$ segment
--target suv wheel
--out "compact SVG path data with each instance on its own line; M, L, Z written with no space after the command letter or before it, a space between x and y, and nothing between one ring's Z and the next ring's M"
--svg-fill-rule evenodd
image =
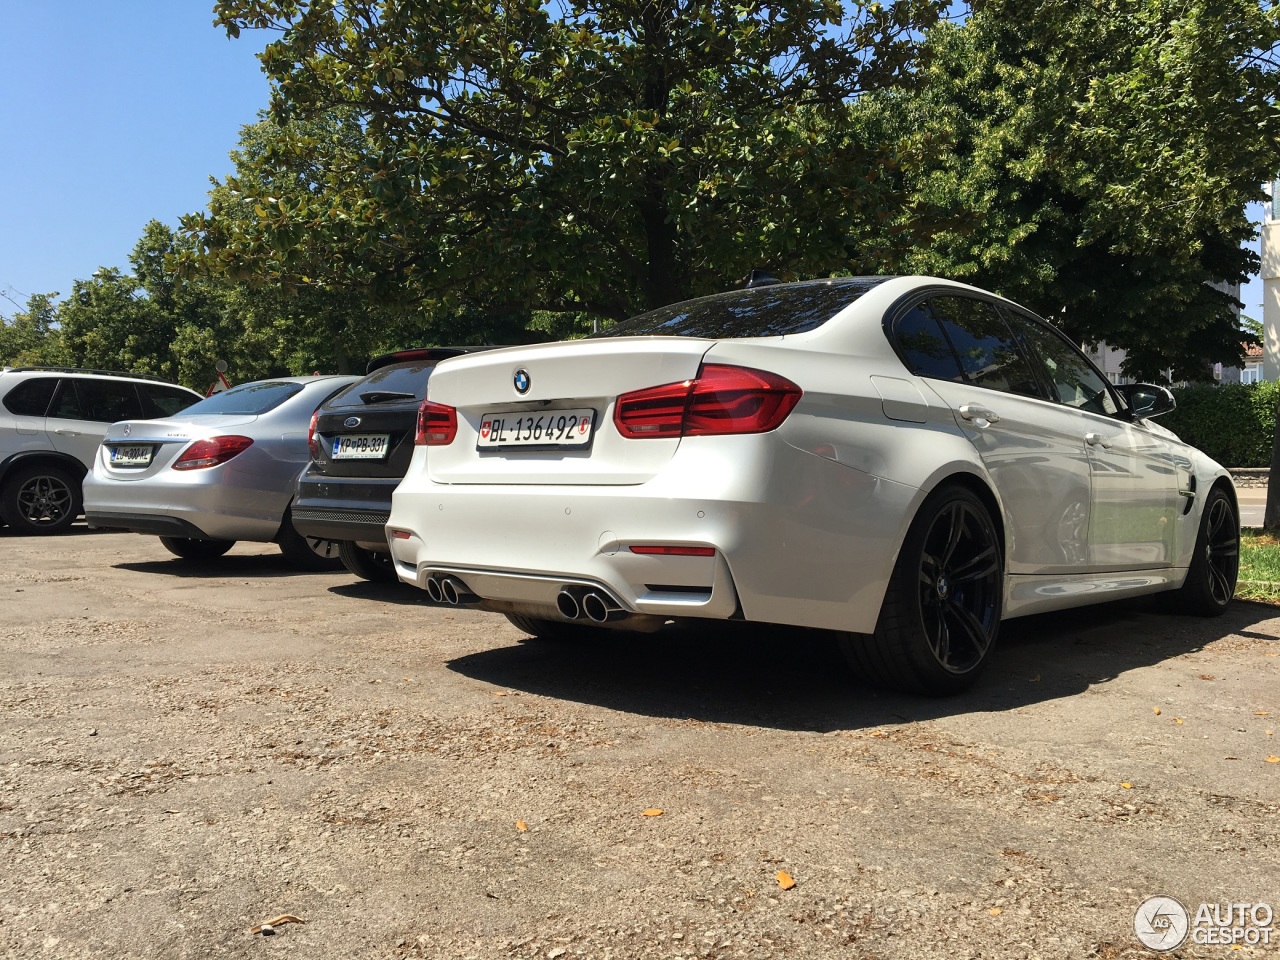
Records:
M66 469L60 466L36 464L15 469L0 492L0 515L15 532L22 534L51 534L65 531L82 511L81 486L79 480Z

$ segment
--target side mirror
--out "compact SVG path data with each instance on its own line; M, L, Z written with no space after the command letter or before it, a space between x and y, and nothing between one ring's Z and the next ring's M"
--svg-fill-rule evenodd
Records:
M1115 388L1127 399L1132 419L1141 419L1159 416L1175 409L1176 401L1168 388L1148 383L1119 385Z

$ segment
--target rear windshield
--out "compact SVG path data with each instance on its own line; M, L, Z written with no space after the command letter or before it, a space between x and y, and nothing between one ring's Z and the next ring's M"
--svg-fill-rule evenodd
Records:
M421 401L425 399L429 375L439 358L383 367L340 393L327 404L327 408L346 407L363 407L373 403Z
M592 336L607 337L659 335L717 339L777 336L807 332L816 329L888 277L857 277L772 285L722 293L659 308L627 320Z
M182 411L184 415L261 415L277 407L304 389L304 384L293 382L262 381L233 387L196 403Z

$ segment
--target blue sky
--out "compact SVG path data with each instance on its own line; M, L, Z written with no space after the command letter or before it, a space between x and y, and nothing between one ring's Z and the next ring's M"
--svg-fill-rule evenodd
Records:
M5 33L0 51L0 315L11 316L31 293L71 292L73 280L89 278L100 265L129 269L128 255L152 218L176 227L179 215L204 208L211 176L223 177L234 170L228 155L238 142L240 127L253 122L268 102L269 88L255 57L270 37L252 31L233 41L213 25L212 0L43 0L0 0Z
M250 30L234 41L212 25L212 0L0 0L7 35L0 43L0 291L0 316L10 317L34 293L71 293L73 280L89 278L99 266L129 268L128 256L151 218L176 227L179 216L205 207L210 176L223 177L234 169L228 155L238 142L239 130L267 106L269 89L255 56L270 37ZM1261 320L1262 284L1256 280L1242 291L1245 312Z

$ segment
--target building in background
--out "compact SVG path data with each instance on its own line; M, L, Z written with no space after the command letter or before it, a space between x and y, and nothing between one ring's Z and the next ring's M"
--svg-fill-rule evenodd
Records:
M1280 379L1280 177L1269 185L1270 200L1266 207L1261 229L1261 276L1263 283L1263 317L1264 339L1262 379L1270 381Z

